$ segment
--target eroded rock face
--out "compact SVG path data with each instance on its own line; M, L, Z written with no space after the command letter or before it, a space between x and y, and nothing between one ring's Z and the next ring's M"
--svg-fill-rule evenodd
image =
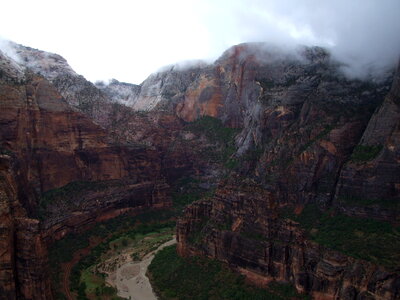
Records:
M236 138L238 149L237 156L240 164L225 182L221 182L213 200L194 203L185 210L185 215L177 223L178 252L182 255L198 254L213 257L226 262L257 284L264 286L271 280L285 281L294 284L299 291L311 294L316 299L397 299L400 293L400 277L399 273L325 248L311 241L297 222L281 217L281 208L289 207L300 211L304 205L312 203L326 209L337 208L346 215L387 221L397 224L399 215L398 210L387 208L386 203L377 200L370 206L364 204L352 205L343 201L343 196L350 192L353 197L376 199L383 196L393 204L398 203L400 196L397 189L400 176L396 140L398 133L398 80L396 75L390 92L385 84L350 81L336 72L337 68L326 53L317 49L311 49L305 52L307 63L274 61L264 66L253 67L251 55L248 64L241 72L227 72L236 87L247 86L247 91L251 90L252 82L260 86L253 99L248 93L243 99L249 101L243 110L243 116L233 113L240 122L229 123L233 126L242 122L244 128ZM380 145L377 155L360 156L358 144L368 146ZM248 74L249 79L240 85L238 77L231 74ZM241 53L239 48L231 53Z
M136 99L138 94L140 93L141 87L140 85L130 84L131 83L120 82L116 79L112 79L109 83L100 82L96 82L96 87L104 92L110 100L121 103L127 105L131 104Z
M7 47L14 52L12 60L15 67L22 70L22 74L27 70L44 78L53 85L60 95L73 107L89 116L96 123L104 127L110 124L108 116L112 103L106 94L99 89L92 83L88 81L82 76L78 74L72 69L64 58L57 54L51 53L9 42Z
M1 165L0 173L2 177L0 184L0 214L1 212L0 221L1 230L0 241L1 245L0 264L0 276L1 280L0 287L0 292L4 297L6 299L16 299L16 292L17 294L15 275L15 257L14 241L15 237L14 235L15 229L14 220L11 212L12 206L18 203L17 196L13 190L12 192L12 186L5 181L10 177L9 172L8 159L3 154L0 159Z
M315 299L362 299L367 296L371 299L397 299L400 292L400 275L372 263L352 258L336 251L329 250L308 239L300 225L289 219L280 218L277 212L277 201L273 194L269 193L259 186L247 182L240 185L223 185L217 191L213 201L200 201L186 208L184 216L178 221L177 228L178 253L184 256L191 255L203 255L221 260L227 263L257 285L264 287L271 281L275 280L292 283L299 292L310 294Z
M125 212L138 212L146 208L161 208L170 206L169 189L161 172L161 158L157 151L144 146L139 147L119 144L102 128L85 115L70 106L51 83L43 77L28 70L21 71L17 69L1 73L0 84L0 130L1 152L9 161L10 166L1 164L1 186L2 242L5 249L0 258L1 290L8 299L52 299L47 269L47 246L50 242L63 237L68 232L81 230L90 226L98 221L114 217ZM101 183L101 189L88 190L83 193L73 192L67 201L62 202L56 199L49 203L43 202L43 196L47 191L61 188L74 182Z
M361 161L351 161L345 165L340 175L335 202L348 214L365 217L370 215L379 219L387 219L398 222L400 221L400 164L399 164L400 152L400 63L398 70L394 78L392 88L381 106L374 114L370 120L366 129L358 146L359 152L363 151L370 155L369 159L365 162ZM365 206L355 203L351 205L346 204L346 198L349 198L369 200L369 205Z
M30 290L45 292L46 284L29 290L39 275L30 270L36 264L45 265L45 250L37 240L51 242L78 228L84 228L104 218L111 218L123 212L170 205L167 182L172 182L184 174L195 173L214 181L225 174L212 201L202 201L189 206L177 224L178 248L181 255L201 254L217 258L228 263L254 282L263 286L271 280L281 280L293 283L299 291L312 294L315 299L395 299L399 296L399 274L364 261L354 259L311 242L297 222L280 217L279 210L287 206L300 211L306 204L313 203L324 209L337 208L347 215L397 222L399 213L374 200L379 196L394 204L399 198L398 126L399 80L397 76L388 97L389 86L387 82L365 82L347 79L340 71L340 64L332 60L327 52L320 48L305 48L293 53L285 54L261 44L243 44L231 48L212 65L200 64L183 69L171 68L151 76L139 86L113 82L108 86L98 88L71 70L63 58L25 47L19 48L26 61L16 65L6 57L1 56L0 117L0 140L5 150L12 151L17 163L15 175L19 191L25 190L25 194L12 198L18 200L21 213L19 220L6 209L1 224L6 244L29 238L36 242L25 248L34 254L10 248L0 256L1 277L11 300L13 287L28 295ZM224 125L238 130L235 141L236 151L229 158L238 162L230 174L220 162L211 162L207 155L218 141L209 141L205 134L186 131L187 124L203 116L210 116L222 120ZM72 196L68 204L61 200L45 207L39 206L38 196L42 193L76 181L101 182L103 187ZM380 146L377 155L357 160L357 150L357 146ZM342 199L348 197L373 197L373 205L351 205ZM14 271L19 268L27 270L21 286ZM26 256L30 262L18 262L17 255ZM33 219L39 211L42 220ZM125 102L135 110L119 103Z
M21 205L20 200L23 196L19 186L18 179L12 157L2 154L0 157L0 194L1 216L0 222L1 230L1 236L0 241L2 245L0 257L0 292L3 299L52 299L50 280L48 276L48 260L46 244L43 241L39 221L28 217L26 211Z
M169 110L173 108L174 104L182 100L187 89L196 79L202 71L205 65L202 64L193 66L186 69L181 69L174 67L169 68L164 71L150 75L141 85L140 93L136 96L138 97L128 104L130 106L136 110L144 111L148 111L156 109Z
M35 77L25 85L17 86L4 86L1 90L2 110L1 114L2 126L1 137L4 146L11 150L16 152L22 162L27 164L30 182L36 182L35 187L41 192L62 186L74 180L84 180L97 181L136 177L138 181L149 180L156 177L160 170L159 160L156 152L143 148L130 148L116 146L103 129L89 120L86 116L73 110L61 97L51 84L42 78ZM142 172L145 168L148 173Z

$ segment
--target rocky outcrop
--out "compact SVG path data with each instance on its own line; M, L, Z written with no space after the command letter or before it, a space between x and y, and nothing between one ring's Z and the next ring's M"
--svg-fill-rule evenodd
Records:
M58 92L66 101L72 107L84 113L97 123L104 127L110 124L108 116L112 104L107 95L99 89L92 83L88 81L82 76L78 74L72 69L64 58L57 54L51 53L17 44L12 42L8 42L8 49L13 55L13 63L18 68L22 70L27 70L44 78L52 84Z
M141 86L124 82L120 82L116 79L112 79L109 83L105 83L101 81L95 83L96 87L104 92L109 99L113 101L121 103L127 105L129 105L134 102L141 90Z
M160 72L152 74L141 84L140 92L134 100L127 104L135 110L144 111L149 111L154 109L172 111L177 102L180 102L185 97L185 93L188 88L198 77L206 66L204 63L197 63L183 68L176 66L169 67Z

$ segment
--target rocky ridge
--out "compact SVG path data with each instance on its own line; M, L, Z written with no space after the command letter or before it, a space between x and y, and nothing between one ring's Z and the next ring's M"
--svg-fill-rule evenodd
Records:
M112 79L109 83L105 83L101 81L95 83L96 87L104 92L110 100L124 104L128 105L134 102L140 92L141 86L124 82L120 82L116 79Z

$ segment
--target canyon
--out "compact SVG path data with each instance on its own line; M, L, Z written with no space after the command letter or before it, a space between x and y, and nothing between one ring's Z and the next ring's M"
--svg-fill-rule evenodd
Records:
M400 210L400 65L383 78L351 79L342 74L343 65L332 57L327 50L317 47L301 47L290 53L261 43L240 44L231 48L212 64L199 63L183 68L172 66L150 76L140 85L114 81L94 84L75 72L61 56L11 43L19 61L0 52L0 194L1 214L0 293L6 299L54 299L48 269L48 248L69 233L79 233L99 222L126 213L134 215L150 209L169 209L173 205L172 188L181 178L196 177L204 189L215 191L205 198L188 205L177 222L177 251L182 256L201 255L221 260L255 284L265 288L272 281L291 282L299 292L311 295L315 299L398 299L400 295L399 234ZM375 255L334 243L324 237L337 229L326 225L335 222L345 224L374 224L372 231L388 227L387 239L364 247L378 248L387 243L393 247ZM369 242L369 236L362 229L346 227L350 235Z

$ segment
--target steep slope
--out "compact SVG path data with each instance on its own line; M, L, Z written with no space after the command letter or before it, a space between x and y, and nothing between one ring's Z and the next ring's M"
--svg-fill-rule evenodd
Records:
M399 145L400 141L400 63L398 69L394 78L392 87L381 107L376 111L370 120L360 142L353 153L352 158L345 166L342 171L339 180L336 197L335 198L337 204L346 214L364 216L372 216L375 218L400 222L400 167L399 163L400 153Z
M6 155L0 155L0 197L1 217L0 222L1 232L0 241L2 245L0 257L0 293L3 299L52 299L50 280L48 276L48 257L47 248L43 241L40 226L40 222L34 218L30 218L21 204L21 198L27 197L28 190L20 185L17 180L19 171L15 162Z
M95 83L96 87L104 92L107 96L107 97L113 101L128 105L133 102L137 97L140 92L141 86L124 82L120 82L116 79L112 79L108 84L100 81Z
M188 207L177 225L178 250L181 255L199 254L221 259L262 287L272 280L291 282L301 292L310 293L316 299L395 299L400 295L398 264L398 233L395 227L399 212L382 206L395 204L400 200L397 187L400 176L397 150L395 142L399 120L397 102L398 80L396 76L391 90L381 106L382 101L388 92L387 85L381 83L350 81L340 74L338 67L322 49L315 48L304 51L305 60L299 61L272 59L262 67L250 65L253 57L249 56L240 63L245 79L233 84L238 91L233 98L242 110L228 110L226 101L218 115L231 125L244 127L237 137L237 166L227 179L221 182L213 199L197 202ZM367 159L359 160L358 153L364 144L370 147L380 144L379 151ZM342 196L350 193L357 205L343 206ZM362 201L373 198L375 202L368 206ZM240 47L229 53L242 53ZM393 222L392 225L371 219ZM223 115L234 116L235 122L230 118Z
M1 256L1 279L2 295L7 295L7 299L52 299L47 269L47 244L62 237L68 232L82 230L90 226L99 219L111 218L124 212L133 212L152 207L168 207L171 201L167 195L168 187L161 173L161 164L160 157L156 151L142 146L117 145L104 129L91 121L88 117L72 108L62 97L51 83L30 69L23 70L18 64L5 55L1 54L0 101L0 130L1 170L2 220L4 251Z
M264 288L271 280L291 282L298 291L311 294L316 299L395 299L400 295L398 225L399 177L398 129L399 115L399 78L397 74L389 93L390 75L382 81L349 80L340 72L341 66L322 48L304 48L288 53L264 44L243 44L230 48L213 64L198 64L183 68L173 67L152 75L139 86L113 81L108 85L94 85L75 73L61 57L18 45L14 47L23 59L17 63L3 55L0 59L1 147L14 169L7 171L16 183L4 180L4 208L17 200L22 214L13 213L6 207L3 220L4 238L11 244L20 215L29 216L29 238L40 236L38 249L44 249L47 243L79 228L85 228L102 218L110 218L122 212L170 205L165 182L173 183L184 175L195 175L206 189L217 187L214 197L189 205L177 226L178 250L181 255L201 254L222 260ZM1 256L3 282L10 299L14 299L13 287L27 296L35 273L31 279L18 279L18 255L25 250L12 247ZM45 268L45 249L28 258L38 263L38 270ZM45 277L42 285L34 288L36 294L48 288ZM23 194L12 197L14 189Z
M82 76L78 74L72 69L64 58L59 55L24 46L9 41L9 49L13 50L16 59L15 63L22 69L28 69L35 74L40 75L49 81L69 104L84 113L97 123L104 127L109 124L108 114L111 104L107 96L92 83L88 81Z
M195 138L194 143L188 140L186 133L179 132L184 128L184 121L173 111L176 104L184 98L186 89L196 78L202 69L207 66L203 63L196 63L184 68L177 66L171 67L160 73L153 74L139 86L113 80L108 84L97 83L97 87L80 76L76 74L61 56L54 54L11 43L9 47L14 49L19 58L18 67L23 70L26 68L45 77L73 109L83 113L110 133L116 143L150 147L157 150L161 160L163 174L171 182L183 174L198 172L203 168L211 169L216 167L209 167L208 159L198 159L193 151L193 144L206 147Z
M203 64L196 64L186 68L179 68L175 66L161 72L152 74L141 84L140 92L134 100L127 104L136 110L146 111L150 111L155 109L170 110L174 107L175 103L182 100L188 87L199 75L206 66Z

